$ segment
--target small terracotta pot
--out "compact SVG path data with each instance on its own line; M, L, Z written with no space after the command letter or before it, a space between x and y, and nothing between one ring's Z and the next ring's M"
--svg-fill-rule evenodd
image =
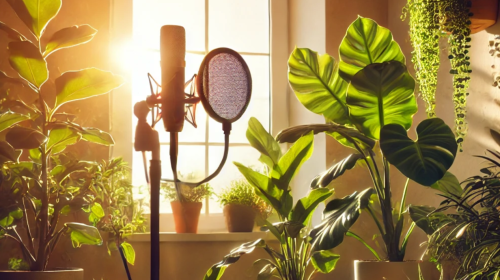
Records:
M223 211L228 231L229 232L252 232L254 225L256 213L251 207L243 205L233 204L228 204L224 206Z
M48 271L0 271L0 279L5 280L84 280L84 274L83 269L75 268L66 268L64 269Z
M360 261L356 260L354 264L355 268L355 280L419 280L419 266L425 280L439 280L439 272L434 264L424 261L406 261L400 262L378 261Z
M470 18L471 22L470 28L472 34L479 32L495 24L497 20L498 6L498 0L472 0L472 5L470 11L474 15Z
M178 201L172 201L171 205L174 217L175 229L177 233L197 233L198 225L199 218L202 206L202 202L186 202L182 203Z

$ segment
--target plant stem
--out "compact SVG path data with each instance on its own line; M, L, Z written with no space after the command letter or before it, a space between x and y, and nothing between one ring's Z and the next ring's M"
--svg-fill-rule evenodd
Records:
M398 221L401 217L403 210L405 206L405 203L407 192L408 187L410 179L408 178L407 178L403 192L401 201L400 206L399 214L398 219Z
M367 210L371 216L374 220L382 236L386 235L385 234L385 233L378 219L375 215L375 214L372 209L368 205Z
M349 236L354 238L361 242L364 246L368 248L377 259L377 260L381 261L381 259L377 252L370 246L358 235L351 231L348 231L346 234L346 236Z
M23 214L25 219L26 229L28 237L28 243L30 247L32 254L36 254L32 236L31 232L31 228L29 222L27 214L25 198L23 195L22 199L23 207Z
M399 245L396 241L397 239L395 235L395 229L392 216L391 190L390 187L390 167L389 163L385 157L383 157L384 171L384 192L385 196L384 199L384 203L381 207L384 225L386 232L384 239L387 251L389 261L400 261L399 252Z
M42 170L42 194L41 203L42 203L40 211L38 218L38 238L39 238L37 258L32 270L39 271L43 271L45 268L46 258L45 249L47 244L48 226L49 195L48 183L47 166L47 162L48 158L46 152L43 147L41 152Z

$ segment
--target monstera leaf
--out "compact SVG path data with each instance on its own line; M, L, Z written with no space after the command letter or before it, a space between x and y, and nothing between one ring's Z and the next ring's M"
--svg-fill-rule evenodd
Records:
M338 74L338 68L333 58L327 54L320 56L315 52L309 49L303 48L296 48L292 53L288 61L289 67L289 81L299 101L308 109L316 114L320 114L329 120L341 124L350 124L346 102L346 95L347 83Z
M380 130L384 125L391 124L398 124L402 126L406 129L410 129L412 122L412 117L417 111L417 106L416 99L414 95L415 82L408 72L405 65L397 61L392 61L379 64L371 64L360 71L353 77L348 89L347 103L349 107L349 112L358 129L367 136L373 139L379 139L380 134Z
M9 43L9 60L10 64L18 73L20 77L21 77L39 89L43 85L48 78L48 71L46 63L39 51L37 47L30 42L26 41L16 42L18 41Z
M341 199L334 199L327 204L323 214L323 222L318 226L312 230L310 234L313 251L325 250L329 250L334 248L342 243L344 236L349 230L350 227L357 221L362 209L366 208L370 202L370 197L375 193L375 189L369 188L359 193L355 192L351 195L345 197Z
M407 136L406 129L397 124L390 124L383 127L381 131L381 136L380 145L385 157L392 164L406 176L420 184L426 186L430 186L442 178L453 163L457 152L457 144L452 130L440 118L433 118L422 121L417 127L418 140L414 141Z
M56 16L60 9L62 4L62 0L7 0L7 1L19 17L26 25L38 39L44 31L46 26L52 18Z
M273 168L279 161L282 155L281 149L279 145L276 141L265 129L259 121L255 118L251 117L248 123L248 128L246 132L246 136L251 146L258 150L261 154L260 161L266 164L269 168Z
M353 168L358 160L364 158L364 156L360 154L352 154L335 164L327 170L314 178L311 183L311 189L325 188L334 180L342 175L345 171Z
M354 75L367 66L374 63L380 63L392 61L398 61L405 64L405 58L398 44L393 39L391 32L387 29L378 25L376 22L368 18L358 17L358 19L351 24L339 48L340 60L339 66L340 70L340 76L347 81L350 81Z

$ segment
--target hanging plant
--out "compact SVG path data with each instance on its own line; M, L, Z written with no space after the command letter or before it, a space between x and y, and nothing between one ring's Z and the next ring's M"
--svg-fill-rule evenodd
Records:
M453 85L454 91L453 96L455 111L455 123L456 139L460 149L467 130L465 119L466 111L466 99L468 92L471 71L468 53L470 46L471 22L470 17L474 14L470 12L472 1L465 0L409 0L403 12L403 20L409 13L410 34L411 42L413 47L412 58L416 72L416 77L419 84L420 96L425 102L428 117L435 117L435 95L437 87L437 77L440 64L440 54L439 41L441 37L447 37L449 45L449 56L451 67L450 73L453 77Z

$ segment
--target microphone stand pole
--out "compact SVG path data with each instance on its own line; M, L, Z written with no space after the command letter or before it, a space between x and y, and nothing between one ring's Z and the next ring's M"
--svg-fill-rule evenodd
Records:
M160 197L161 168L160 153L160 146L158 141L156 148L152 152L152 159L150 162L150 171L149 169L150 177L150 234L151 242L150 240L151 248L151 280L159 280L160 270L160 237L159 233L160 231L159 227Z

